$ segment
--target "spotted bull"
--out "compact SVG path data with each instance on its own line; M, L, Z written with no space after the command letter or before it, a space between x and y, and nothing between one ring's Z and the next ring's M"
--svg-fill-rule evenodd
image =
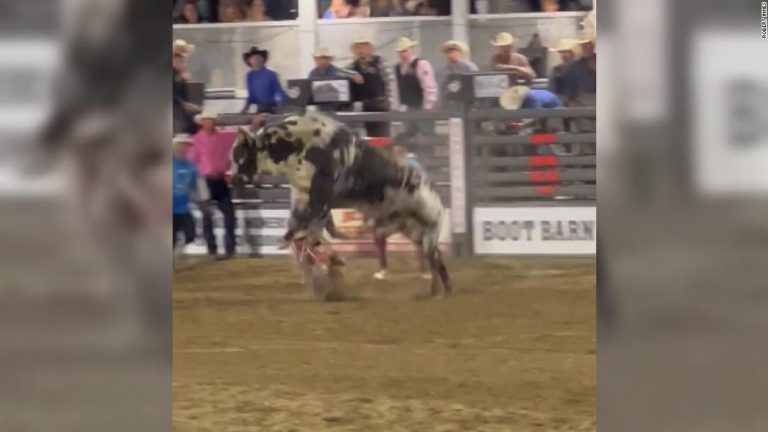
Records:
M445 210L437 192L423 175L390 159L379 150L366 145L362 139L348 127L322 114L310 113L303 116L294 116L263 127L254 135L246 129L240 129L232 154L234 181L252 183L262 174L284 175L298 196L293 201L289 226L285 239L289 241L298 230L321 231L330 215L331 206L356 208L366 220L373 220L376 235L400 233L411 240L429 264L432 275L431 295L450 294L452 289L447 270L438 247L438 239Z

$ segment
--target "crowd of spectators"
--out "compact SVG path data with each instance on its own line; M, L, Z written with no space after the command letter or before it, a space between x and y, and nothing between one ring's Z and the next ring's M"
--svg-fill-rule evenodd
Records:
M258 22L278 20L293 20L298 17L299 0L174 0L174 22L180 24L251 22ZM451 0L317 0L318 17L324 19L369 18L419 16L451 16ZM470 14L485 13L581 11L592 9L593 0L470 0Z
M183 24L212 23L255 22L260 22L278 20L293 20L297 18L298 0L174 0L174 23Z

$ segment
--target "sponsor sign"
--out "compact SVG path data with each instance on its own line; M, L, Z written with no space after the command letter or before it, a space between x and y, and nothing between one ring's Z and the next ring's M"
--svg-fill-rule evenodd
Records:
M371 227L367 226L362 216L358 211L351 209L333 209L332 214L337 230L351 238L347 240L332 239L331 241L334 245L334 249L343 252L375 252ZM388 251L414 251L411 241L398 233L388 238ZM439 241L442 246L446 246L450 244L451 239L450 224L450 218L447 211L441 227L441 232Z
M702 27L691 39L692 70L697 72L691 76L689 102L692 109L693 138L691 142L692 165L697 192L710 197L719 198L743 197L763 200L768 193L768 172L765 168L768 157L768 128L765 120L768 116L768 80L763 66L767 57L755 54L766 50L766 44L750 30L740 32L711 29ZM746 66L743 59L754 59L757 63ZM716 59L711 56L712 51L719 53Z
M278 249L279 242L287 230L290 213L288 209L252 210L241 210L236 210L236 250L238 254L279 255L288 255L289 249ZM360 213L352 209L333 209L331 213L338 231L348 236L349 240L330 239L336 250L350 253L375 252L371 228L366 226ZM183 252L193 255L207 254L207 247L202 231L202 214L197 210L193 210L196 229L196 238L193 244L187 246ZM220 253L224 251L224 229L223 218L220 212L214 209L213 214L214 233ZM389 237L388 250L394 252L415 250L409 240L398 234ZM446 246L450 244L450 217L446 214L442 227L440 239L441 245Z
M548 207L520 208L511 207L507 208L474 208L474 248L476 253L510 255L518 254L565 255L594 255L596 251L596 207Z
M247 210L239 209L236 213L236 253L241 254L286 255L290 252L286 249L282 250L278 249L278 243L287 230L289 214L289 209L279 209L261 210L251 209ZM185 253L195 255L208 253L202 230L202 214L197 210L193 210L193 216L195 220L196 234L195 242L185 248ZM224 253L224 237L225 233L222 214L214 208L213 213L214 234L216 238L219 252Z

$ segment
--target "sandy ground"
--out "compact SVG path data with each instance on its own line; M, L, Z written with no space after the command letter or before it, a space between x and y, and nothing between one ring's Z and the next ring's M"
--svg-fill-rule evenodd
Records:
M374 259L351 260L345 270L348 289L354 300L341 303L321 303L311 300L287 259L241 259L225 262L198 262L179 267L174 273L174 431L237 431L595 431L595 373L594 260L534 259L486 259L456 260L449 263L457 293L447 299L417 300L413 296L427 292L425 281L418 278L408 257L400 256L390 265L395 273L389 281L374 281L369 277L375 269Z

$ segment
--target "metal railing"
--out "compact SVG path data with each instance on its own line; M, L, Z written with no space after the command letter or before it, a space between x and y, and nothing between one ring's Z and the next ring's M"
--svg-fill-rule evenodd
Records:
M506 110L498 108L466 108L449 111L386 112L382 113L358 112L329 113L333 118L359 129L365 122L388 122L394 130L411 121L430 122L435 125L435 134L406 137L393 133L392 143L404 146L416 156L431 178L453 218L459 217L458 211L466 221L466 231L453 233L456 254L472 254L473 208L478 207L594 205L596 196L596 135L594 131L573 132L562 130L563 119L574 122L580 119L595 119L596 108L573 108L526 110ZM287 209L290 205L290 189L282 177L261 177L259 186L249 186L235 193L235 204L241 209ZM484 130L482 125L488 122L502 126L525 119L533 122L528 130L521 134L514 131ZM249 125L254 115L221 115L220 124L227 126ZM464 172L458 176L451 172L451 157L463 157ZM447 126L449 120L463 123L463 137L452 137L453 129ZM455 207L451 199L453 188L458 188L464 195L462 206ZM461 145L458 151L449 143L458 138ZM288 114L271 116L269 122L278 121ZM541 129L540 120L547 120L546 129Z

